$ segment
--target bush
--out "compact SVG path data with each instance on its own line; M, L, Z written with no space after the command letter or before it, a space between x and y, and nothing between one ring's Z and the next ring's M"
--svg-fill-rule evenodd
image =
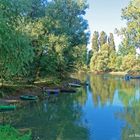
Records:
M0 126L0 140L31 140L31 132L27 133L29 134L23 134L25 135L20 134L16 129L8 125L4 126Z

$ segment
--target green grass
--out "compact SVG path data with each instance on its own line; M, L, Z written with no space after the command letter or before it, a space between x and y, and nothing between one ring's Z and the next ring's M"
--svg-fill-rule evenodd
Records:
M8 125L4 126L0 126L0 140L31 140L31 132L26 133L28 134L23 134L23 135L14 128Z

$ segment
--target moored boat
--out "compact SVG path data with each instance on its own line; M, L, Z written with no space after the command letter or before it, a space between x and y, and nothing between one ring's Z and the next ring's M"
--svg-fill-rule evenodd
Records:
M22 100L37 100L38 98L38 96L30 95L21 95L20 98Z
M134 76L127 74L126 73L125 77L124 77L126 81L132 79L140 79L140 76Z
M14 105L0 105L0 112L9 111L15 110L16 108L16 106Z

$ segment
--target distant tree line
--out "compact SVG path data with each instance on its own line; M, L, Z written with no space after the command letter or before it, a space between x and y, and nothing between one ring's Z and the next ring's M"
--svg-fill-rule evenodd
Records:
M140 1L138 0L134 0L130 2L130 3L127 7L122 10L122 18L126 20L127 22L127 27L123 28L119 30L117 29L115 30L116 34L120 35L124 38L119 46L118 52L117 50L116 52L114 38L113 33L110 33L109 37L103 30L99 35L99 32L95 31L93 34L92 39L92 49L89 53L89 61L88 61L90 68L91 71L99 72L118 71L136 70L140 69L140 55L136 53L136 49L139 48L140 48L140 17L139 19L140 11Z

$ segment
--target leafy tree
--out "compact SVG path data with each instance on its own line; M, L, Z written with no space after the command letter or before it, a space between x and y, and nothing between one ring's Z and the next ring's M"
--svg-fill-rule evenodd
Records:
M107 36L105 32L103 30L100 34L99 41L100 47L104 45L106 42L107 44Z
M116 71L116 61L117 61L117 55L115 51L111 52L109 56L109 63L108 63L108 68L109 68L109 70L111 70L111 71ZM111 48L110 48L111 49ZM111 51L112 51L112 50Z
M122 14L123 19L126 19L127 21L126 34L128 38L128 42L130 46L139 47L140 45L140 17L139 19L140 11L140 1L138 0L135 0L131 1L129 5L125 8L123 9Z
M134 0L130 2L129 5L122 10L122 18L126 20L127 20L127 27L123 28L120 30L116 30L118 35L121 35L123 38L123 40L120 46L119 47L118 56L122 59L117 59L118 63L120 67L120 70L122 70L139 69L139 64L140 66L139 60L140 59L136 58L136 48L139 47L140 43L139 37L140 38L139 26L140 20L139 16L140 12L140 6L139 8L140 1L138 0ZM120 62L121 61L123 62Z
M137 67L138 61L136 58L136 56L131 54L130 56L130 54L125 56L124 55L123 61L121 67L121 68L123 71L127 70L131 70L137 68L136 65ZM139 66L139 68L140 68L140 67Z
M0 73L1 79L6 79L6 77L21 76L26 73L26 77L27 77L33 81L42 77L49 75L64 77L69 73L80 68L86 64L86 58L87 50L86 48L89 37L89 33L87 32L88 26L87 22L83 16L88 6L85 0L80 1L66 0L53 0L49 2L46 0L18 0L4 0L6 1L0 0L0 36L1 36L0 41Z
M117 55L116 58L116 60L114 64L115 64L115 71L122 71L121 67L123 59L123 56Z
M14 0L8 1L10 0L6 0L4 1L0 1L0 75L2 83L3 83L3 80L7 80L7 79L12 77L16 75L20 75L26 72L25 67L25 65L28 65L32 60L34 53L33 54L33 49L30 45L30 41L28 35L24 32L20 32L22 31L18 29L18 21L21 19L20 10L16 9L16 6L13 5Z
M92 39L92 49L93 53L98 52L99 48L99 43L98 39L99 37L99 33L96 31L94 31Z
M136 55L136 49L132 46L125 46L123 41L122 44L119 45L119 47L118 54L122 56L127 56L125 55L131 54Z
M46 13L46 17L44 23L45 28L49 31L46 33L53 37L51 41L52 42L48 42L48 50L51 50L58 55L57 60L58 64L57 69L56 71L61 74L69 72L74 70L76 65L75 64L80 62L82 60L83 62L85 58L79 61L79 54L83 53L83 49L82 48L86 47L88 39L88 33L85 33L85 30L87 30L88 25L86 20L82 17L85 13L87 6L84 0L82 1L76 1L68 0L60 1L62 0L58 0L56 1L52 1L48 4ZM59 38L57 39L63 38L63 42L61 39L61 42L57 40L53 39L54 38ZM84 57L86 51L84 51Z
M88 68L90 63L90 62L93 55L93 51L91 49L88 53L87 51L87 62Z
M28 78L30 77L31 81L33 81L40 78L48 75L57 76L60 78L65 77L65 75L74 70L79 64L82 68L82 66L85 62L86 46L88 39L88 33L85 33L85 30L87 30L87 22L83 17L84 13L85 15L85 10L87 7L85 0L81 1L77 1L67 0L63 1L59 0L54 0L49 2L45 1L45 5L41 0L36 0L35 5L40 5L39 7L37 6L39 12L40 11L45 11L45 14L40 15L39 13L34 13L34 12L37 12L31 7L26 11L28 11L26 15L30 19L27 24L23 28L30 36L32 41L32 45L34 49L35 55L33 63L28 68L29 71ZM34 5L34 0L33 3L29 3L29 5ZM33 14L29 13L33 10ZM34 14L36 16L30 16ZM84 55L79 55L79 54L83 54Z
M114 52L115 50L115 45L113 33L110 33L109 37L108 38L108 43L110 47Z
M93 55L92 59L91 57L91 62L90 67L92 71L104 72L109 70L108 64L109 62L109 49L110 49L108 44L107 43L105 44L101 47L100 52L97 53Z
M115 66L116 60L116 56L117 58L116 53L115 46L114 37L112 33L110 33L110 36L108 38L108 43L106 43L107 41L107 36L105 32L103 30L100 34L99 40L100 44L104 44L102 46L100 46L100 50L98 52L94 53L92 59L91 57L91 62L90 67L92 70L99 71L115 71L116 69L116 64ZM98 42L98 32L94 32L95 35L96 33L96 38ZM94 38L93 36L93 40L94 42Z
M87 50L86 46L83 45L83 46L75 48L75 50L77 53L76 59L77 57L76 62L76 69L79 70L86 70L87 69L87 65L88 61L87 54L88 53Z

